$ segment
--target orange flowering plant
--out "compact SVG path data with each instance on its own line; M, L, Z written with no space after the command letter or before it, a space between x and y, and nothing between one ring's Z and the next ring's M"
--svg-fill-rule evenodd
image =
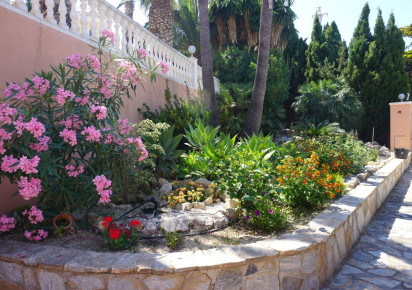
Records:
M320 164L318 154L313 151L309 157L304 159L300 157L295 158L291 156L282 160L280 165L277 166L277 180L282 191L283 198L293 207L310 208L320 205L327 199L331 199L342 194L344 187L342 177L336 174L330 174L330 165Z
M139 220L132 220L129 225L121 223L120 224L116 224L111 216L108 216L103 219L102 225L104 228L103 234L107 239L108 244L110 248L120 250L129 248L137 241L138 237L138 233L141 228L141 224Z

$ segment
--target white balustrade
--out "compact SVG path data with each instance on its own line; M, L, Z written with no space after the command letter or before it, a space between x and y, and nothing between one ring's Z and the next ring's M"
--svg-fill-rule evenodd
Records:
M60 0L59 9L58 7L59 17L59 26L63 28L66 28L67 26L66 19L67 9L66 5L65 0Z
M42 13L40 9L40 0L33 0L31 14L39 18L44 18L50 25L54 25L64 29L68 29L67 22L70 23L70 32L88 40L93 39L100 36L102 30L109 30L114 32L115 36L113 48L115 49L120 57L127 55L127 50L130 54L135 50L142 48L146 49L147 55L145 62L150 67L155 67L159 61L167 62L170 67L167 75L187 85L192 88L202 88L202 68L197 65L197 59L193 57L188 58L165 43L110 4L104 0L69 0L70 6L63 0L59 0L59 7L58 9L59 17L57 22L54 13L55 0L45 0L46 11ZM24 11L28 11L24 0L15 0L12 5ZM216 90L218 90L219 80L215 78L215 82ZM10 4L9 0L0 0L6 3ZM65 19L69 11L69 19Z

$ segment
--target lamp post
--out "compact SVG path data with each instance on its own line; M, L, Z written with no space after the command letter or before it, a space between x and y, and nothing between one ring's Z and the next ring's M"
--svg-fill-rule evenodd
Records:
M402 92L401 94L399 94L398 98L399 98L402 103L405 98L405 96Z

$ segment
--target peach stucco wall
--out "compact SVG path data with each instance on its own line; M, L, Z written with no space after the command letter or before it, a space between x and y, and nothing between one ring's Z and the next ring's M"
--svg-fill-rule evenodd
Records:
M22 83L26 77L31 78L34 71L49 70L50 66L59 64L65 57L77 52L86 55L92 52L88 43L74 36L69 35L30 18L19 14L0 6L0 90L3 91L7 82L13 82ZM142 119L137 112L137 108L141 107L142 103L146 103L152 108L156 108L164 104L164 92L166 85L166 77L157 74L156 83L144 82L144 89L139 87L133 100L124 99L125 106L122 112L122 118L127 118L132 122L136 122ZM21 204L23 200L18 196L11 196L17 190L16 186L12 185L4 179L0 186L0 214L9 210ZM186 97L186 86L173 80L169 80L169 87L172 94L176 94L182 97ZM191 94L197 95L197 90L191 90Z

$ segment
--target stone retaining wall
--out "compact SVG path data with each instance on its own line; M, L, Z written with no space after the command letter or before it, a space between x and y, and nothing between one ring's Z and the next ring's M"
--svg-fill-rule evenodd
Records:
M330 276L357 240L360 234L410 164L411 154L406 160L394 159L367 180L351 191L312 220L307 226L290 234L250 244L199 251L164 254L144 253L131 254L127 253L101 253L30 244L12 241L0 241L0 289L111 289L115 290L138 289L220 289L224 290L235 289L318 289Z

